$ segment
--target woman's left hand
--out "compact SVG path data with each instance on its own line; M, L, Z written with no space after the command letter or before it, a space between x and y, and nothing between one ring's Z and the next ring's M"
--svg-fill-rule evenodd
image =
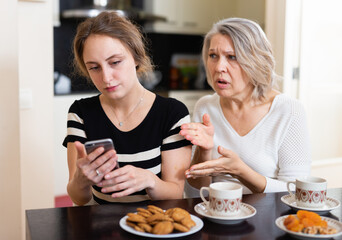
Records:
M243 167L246 166L245 164L239 157L236 153L230 150L226 149L219 145L218 149L218 153L222 155L217 159L210 160L202 163L196 164L190 167L185 173L187 178L193 178L211 176L216 176L220 175L229 174L233 176L239 176Z
M155 175L151 172L147 170L140 168L135 167L131 165L127 165L123 167L112 171L104 176L104 180L100 182L97 186L102 187L102 193L112 192L116 192L111 195L114 198L126 196L144 189L148 189L149 187L153 187L155 183Z

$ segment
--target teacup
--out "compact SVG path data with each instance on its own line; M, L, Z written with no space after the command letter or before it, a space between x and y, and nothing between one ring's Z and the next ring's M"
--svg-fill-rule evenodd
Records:
M287 183L287 189L291 196L294 195L290 189L290 185L293 184L295 185L295 199L296 203L299 207L314 208L321 208L325 205L326 201L327 186L327 182L325 179L317 177L307 176L309 177L305 177L296 179L296 181Z
M240 184L231 182L217 182L212 184L208 187L202 187L200 190L200 195L202 199L208 208L210 214L214 216L227 217L235 216L239 214L241 210L240 208L241 204L242 196L242 187ZM208 190L209 194L209 201L204 197L203 192Z

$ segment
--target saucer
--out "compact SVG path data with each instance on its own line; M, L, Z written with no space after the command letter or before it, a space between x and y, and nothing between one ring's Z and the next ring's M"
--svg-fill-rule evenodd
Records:
M294 210L298 211L299 210L306 210L310 211L315 212L320 215L322 215L326 214L332 210L339 207L341 205L340 204L339 200L333 198L327 197L326 202L324 206L320 208L314 208L304 207L298 206L295 200L295 196L293 195L288 194L281 197L281 201L290 207Z
M331 239L342 235L342 223L334 219L326 217L321 217L322 220L326 221L329 227L334 227L337 231L337 233L333 234L329 234L325 235L321 234L309 234L298 232L294 232L287 229L284 225L284 219L290 215L286 215L284 216L278 217L275 221L276 226L280 229L291 235L293 237L297 239L307 240L322 239Z
M255 215L257 211L254 207L250 205L245 203L241 203L241 210L239 214L235 216L229 217L212 216L209 212L209 211L206 204L203 202L196 205L195 204L194 210L200 215L205 217L209 220L216 223L228 225L241 223L242 222L247 219Z

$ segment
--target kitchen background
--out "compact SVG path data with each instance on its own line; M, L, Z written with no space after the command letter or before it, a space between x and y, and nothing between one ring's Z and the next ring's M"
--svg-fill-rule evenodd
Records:
M210 28L213 22L226 17L236 16L252 18L264 27L264 18L265 0L253 1L252 14L250 10L250 1L242 0L216 0L212 1L202 0L172 1L138 0L109 0L103 2L107 9L112 9L116 4L133 21L142 29L147 40L151 58L156 67L155 72L150 74L154 81L151 85L146 83L146 87L154 91L185 90L195 90L210 89L206 83L204 71L200 61L200 55L202 44L203 36ZM59 5L60 18L54 29L54 60L55 82L55 94L62 94L86 92L96 89L84 79L73 75L71 44L78 23L87 16L86 10L105 9L96 5L98 1L76 1L60 0ZM78 12L84 11L83 16Z
M328 188L341 187L342 155L342 72L340 56L342 55L342 20L340 12L342 2L338 0L265 0L264 4L254 0L169 0L146 1L152 10L152 16L165 16L169 21L156 21L142 24L146 34L151 36L151 52L153 52L153 44L160 44L163 52L173 48L181 52L173 52L159 60L157 56L153 56L155 64L161 64L157 70L164 73L154 90L183 100L189 107L202 94L206 93L207 89L184 88L179 85L172 90L165 77L169 75L172 55L179 54L173 59L182 59L185 54L195 55L200 53L181 51L179 46L175 47L176 39L200 39L213 22L223 17L236 16L251 18L261 23L274 49L277 73L285 77L280 84L284 92L301 100L306 108L312 143L312 175L322 176L328 179ZM70 92L67 85L62 85L60 94L54 94L54 72L59 63L54 59L55 55L63 52L54 52L55 42L54 35L58 28L62 29L64 20L58 0L1 0L0 20L3 24L0 41L0 69L1 83L0 106L1 113L0 124L0 183L1 199L0 232L2 239L25 239L25 209L49 208L54 206L54 198L65 191L67 179L67 162L65 149L60 145L66 130L66 111L74 99L97 93L87 91L79 92ZM65 35L66 40L61 40L57 43L70 41L70 36ZM163 43L153 40L157 36ZM62 61L69 65L69 58ZM167 60L167 66L160 63ZM63 72L68 79L68 72Z

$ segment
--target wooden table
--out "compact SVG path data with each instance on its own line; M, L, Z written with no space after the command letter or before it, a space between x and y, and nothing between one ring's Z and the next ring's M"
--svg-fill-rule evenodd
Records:
M256 215L237 225L223 225L211 222L199 215L194 210L194 206L198 203L202 202L201 198L173 200L153 201L148 201L137 203L126 203L90 206L28 210L26 210L26 237L33 240L42 239L46 240L89 239L113 239L117 240L126 239L145 239L122 230L119 224L119 220L126 215L127 212L135 212L137 207L145 207L150 204L166 209L173 207L180 207L186 209L192 214L202 218L205 226L198 232L180 239L213 239L217 240L222 239L275 239L279 240L292 238L276 227L274 222L278 217L284 215L296 213L292 210L279 199L283 196L289 193L281 192L279 193L253 194L243 196L243 202L247 203L255 207L257 211ZM329 212L325 216L341 221L342 217L342 206ZM342 188L340 189L328 189L328 196L337 199L342 203Z

